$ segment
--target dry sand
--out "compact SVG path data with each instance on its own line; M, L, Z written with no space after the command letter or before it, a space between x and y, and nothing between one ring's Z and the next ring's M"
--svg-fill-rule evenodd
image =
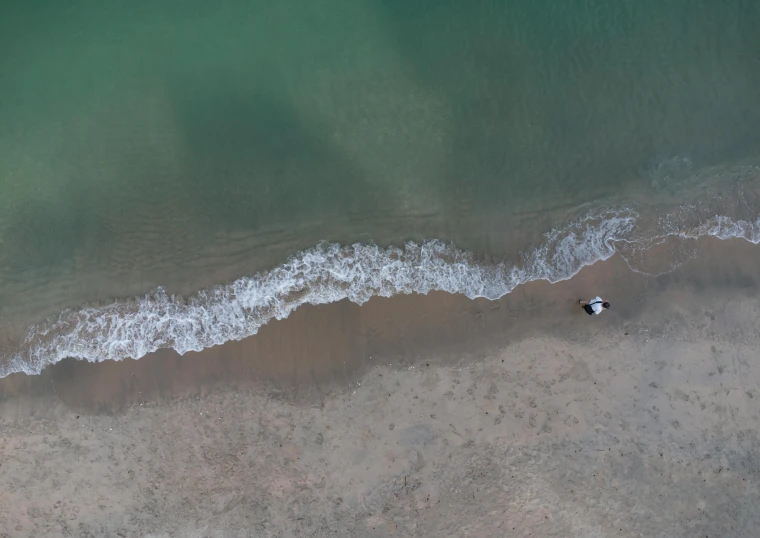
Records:
M748 537L760 535L760 443L757 432L760 409L760 300L760 250L739 241L707 241L700 258L665 277L650 279L630 272L619 258L597 265L562 284L533 283L494 303L439 294L373 300L361 307L347 303L301 309L288 319L268 325L256 337L180 358L168 351L138 361L92 364L68 360L35 377L15 375L0 381L0 536L320 536ZM577 308L577 299L599 293L613 302L613 309L593 319Z

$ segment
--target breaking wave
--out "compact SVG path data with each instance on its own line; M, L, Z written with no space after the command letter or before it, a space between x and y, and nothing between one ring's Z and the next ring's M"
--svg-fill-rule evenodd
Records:
M160 288L144 296L110 304L65 311L47 322L28 329L25 339L11 356L5 357L0 368L0 378L15 372L38 374L47 366L69 357L91 361L135 359L162 348L171 348L182 354L250 336L271 320L286 318L302 304L320 305L347 299L360 305L374 296L389 297L393 295L442 291L474 298L498 299L522 284L537 280L556 282L571 278L584 267L619 253L637 271L636 263L653 245L669 240L689 241L704 236L713 236L721 239L742 238L755 243L760 242L760 221L735 220L720 216L700 220L696 223L676 222L671 219L642 219L633 209L618 209L588 215L569 225L547 233L539 246L523 254L517 263L485 261L448 243L436 240L419 243L408 242L403 248L358 244L349 246L322 244L298 254L274 269L201 291L189 297L171 296Z

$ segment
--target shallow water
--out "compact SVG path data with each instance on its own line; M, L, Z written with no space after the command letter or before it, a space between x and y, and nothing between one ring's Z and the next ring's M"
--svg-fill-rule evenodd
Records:
M274 300L284 312L300 303L351 297L345 287L366 285L363 294L447 289L472 295L497 296L525 278L566 279L584 265L619 251L638 270L657 274L692 256L697 235L740 236L757 243L760 182L760 7L754 2L551 2L326 0L307 3L285 2L140 2L114 7L95 2L35 2L0 7L0 315L9 339L4 361L31 370L66 355L95 358L133 356L161 345L189 349L250 333L276 315L259 310ZM226 292L243 282L266 280L278 289L244 307L223 293L201 292L188 302L214 295L214 315L192 330L155 314L166 311L165 298L150 304L148 318L134 317L138 297L160 287L188 295L218 283ZM457 284L420 272L414 281L383 280L384 258L410 241L429 246L447 242L442 263L464 256L468 263ZM320 265L312 280L281 273L288 256L302 261L319 242L381 246L344 250L361 276L325 284L324 274L338 265ZM23 329L67 308L76 310L33 330L26 342L19 343ZM112 311L137 332L114 335ZM663 244L673 255L654 264L647 252ZM70 340L40 339L42 328ZM102 328L82 331L75 318ZM96 303L95 310L77 311L84 303Z

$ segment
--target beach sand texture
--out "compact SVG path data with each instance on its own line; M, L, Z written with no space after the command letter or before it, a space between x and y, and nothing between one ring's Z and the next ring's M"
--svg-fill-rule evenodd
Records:
M760 276L760 252L741 241L706 241L698 258L669 275L654 280L631 272L617 257L583 270L576 278L559 284L531 283L499 301L472 301L443 293L373 300L360 307L346 302L300 309L288 319L267 325L253 338L181 357L165 352L136 361L97 363L64 361L33 377L17 373L0 381L0 527L6 536L442 536L631 537L756 536L760 527L758 477L760 382L757 281ZM599 291L613 302L612 310L592 319L574 306L578 297Z

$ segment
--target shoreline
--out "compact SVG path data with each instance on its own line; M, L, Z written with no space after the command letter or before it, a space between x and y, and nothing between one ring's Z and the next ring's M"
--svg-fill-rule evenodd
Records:
M442 364L477 359L534 333L548 330L537 323L545 323L553 333L570 337L574 332L587 333L597 330L598 326L590 325L577 304L578 295L597 284L610 290L633 277L642 286L646 278L632 272L618 256L585 268L573 279L553 284L537 281L523 285L499 300L476 299L440 292L372 298L362 306L345 300L336 303L302 306L285 319L273 321L262 327L256 335L180 356L171 349L163 349L136 360L90 362L70 358L45 368L40 375L14 374L0 380L0 397L28 392L45 395L55 385L58 398L74 407L93 412L112 412L141 403L199 396L220 387L263 388L288 395L296 400L312 401L331 392L343 390L377 364L393 364L400 367L414 366L424 361ZM635 294L618 293L615 309L594 320L606 327L622 323L636 311L632 301Z
M289 318L267 325L254 337L181 357L165 351L133 361L90 363L66 360L33 377L17 373L0 381L0 529L13 537L46 534L228 536L523 536L749 536L760 523L754 507L760 500L757 422L760 415L760 366L756 362L760 250L742 241L706 243L699 258L668 275L652 279L631 272L618 257L584 269L575 279L557 284L534 282L495 302L438 294L373 299L361 306L345 302L300 309ZM613 309L591 319L574 304L582 294L599 293L613 303Z
M201 395L220 387L263 388L309 401L343 389L378 363L411 367L424 361L439 364L476 360L528 337L546 335L572 341L588 340L603 331L620 331L646 308L646 302L665 289L678 294L679 298L714 287L755 288L760 281L760 249L742 240L702 240L698 258L667 274L652 278L632 271L619 255L583 268L575 277L561 282L534 281L521 285L499 300L476 299L435 291L425 295L400 295L389 298L374 297L362 305L343 300L332 304L302 306L287 318L266 323L256 335L180 356L171 349L163 349L136 360L91 362L71 359L46 367L40 375L12 374L0 380L0 401L27 395L46 395L55 384L57 396L67 405L91 412L116 412L131 405ZM592 319L578 313L577 300L585 295L602 295L613 303L613 308Z
M689 224L682 211L642 218L633 208L594 210L544 234L542 243L516 255L518 259L494 259L488 255L460 249L453 244L436 239L385 248L372 243L345 245L326 243L296 253L286 261L266 271L198 290L190 295L171 295L161 286L144 294L71 308L23 329L5 318L0 338L5 341L0 364L0 376L21 372L36 374L47 366L71 357L94 362L138 358L162 349L173 349L180 354L207 349L249 337L274 320L284 319L300 308L339 302L346 299L360 305L372 298L445 291L474 299L485 298L495 301L511 294L518 288L543 282L558 283L574 279L582 269L621 256L634 274L663 275L698 255L702 245L711 243L713 237L726 241L741 239L756 245L760 240L760 223L719 216Z

